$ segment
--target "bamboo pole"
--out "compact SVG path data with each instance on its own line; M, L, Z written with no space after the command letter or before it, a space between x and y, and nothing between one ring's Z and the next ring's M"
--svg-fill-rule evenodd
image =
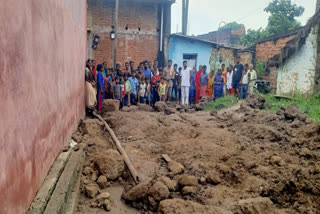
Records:
M135 169L125 151L121 145L120 141L118 139L114 133L113 131L102 117L94 112L93 111L93 115L99 119L99 120L103 122L107 130L111 136L118 150L124 158L124 160L136 184L140 183L139 182L139 178L138 174Z

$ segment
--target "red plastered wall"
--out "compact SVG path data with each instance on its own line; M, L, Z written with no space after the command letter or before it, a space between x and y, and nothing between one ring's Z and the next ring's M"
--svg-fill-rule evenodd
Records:
M86 0L32 0L26 1L14 0L0 2L0 95L1 99L0 112L0 214L17 214L26 212L43 180L62 147L67 143L80 118L84 116L84 67L86 56Z

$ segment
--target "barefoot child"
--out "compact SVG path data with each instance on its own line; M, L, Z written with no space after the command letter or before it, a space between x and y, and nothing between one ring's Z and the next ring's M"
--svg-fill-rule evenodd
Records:
M144 103L145 105L147 97L146 96L147 85L145 81L145 78L142 78L141 80L139 92L139 99L140 103Z
M166 98L166 88L167 86L165 82L165 78L163 77L162 76L160 83L158 91L160 97L160 101L163 101L164 102Z
M115 83L113 87L113 98L117 100L119 100L120 106L121 107L122 100L121 91L120 78L118 77L115 78Z

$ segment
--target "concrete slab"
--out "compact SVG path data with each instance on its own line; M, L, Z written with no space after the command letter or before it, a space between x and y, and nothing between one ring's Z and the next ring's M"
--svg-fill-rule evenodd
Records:
M56 184L60 177L65 167L65 166L69 159L71 154L70 150L67 152L63 152L59 154L59 155L53 164L48 174L40 188L37 193L35 198L30 206L29 210L28 210L27 214L38 214L43 213L51 196L51 195L55 188Z
M67 209L67 202L70 197L72 193L72 189L73 189L78 177L78 175L84 159L84 153L82 149L80 149L80 150L76 152L72 151L71 156L67 164L66 165L64 170L60 177L59 181L58 181L55 189L50 199L44 212L44 214L55 214L66 213Z

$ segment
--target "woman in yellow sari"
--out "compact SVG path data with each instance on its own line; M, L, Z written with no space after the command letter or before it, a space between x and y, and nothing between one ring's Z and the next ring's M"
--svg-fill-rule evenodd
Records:
M214 72L212 69L211 71L208 78L208 91L207 93L209 97L213 98L214 93L213 92L214 76Z

